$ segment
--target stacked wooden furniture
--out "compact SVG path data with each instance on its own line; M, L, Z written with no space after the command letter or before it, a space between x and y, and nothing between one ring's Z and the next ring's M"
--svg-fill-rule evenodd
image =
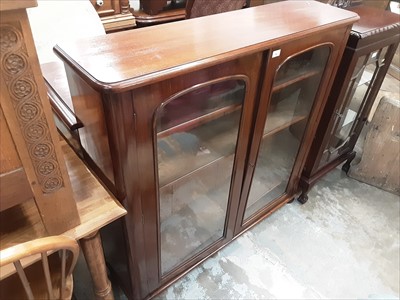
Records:
M84 127L78 129L82 149L88 162L126 208L128 212L121 227L105 237L113 242L108 245L126 244L124 248L107 257L116 275L127 281L126 292L130 298L146 298L151 297L239 235L296 196L300 176L352 25L359 17L354 13L311 1L285 1L278 3L131 31L121 32L76 43L64 43L56 46L55 51L64 62L75 112Z
M131 12L130 7L129 0L90 0L100 17L104 27L107 33L123 30L131 29L136 26L135 18Z
M65 144L62 152L52 115L26 12L26 8L37 6L36 1L14 1L0 0L0 44L1 48L0 111L1 140L0 145L0 184L1 232L0 246L2 250L11 246L49 235L62 234L81 241L81 245L92 276L97 299L112 299L112 289L108 279L100 237L98 230L126 213L124 209L114 200ZM15 270L2 267L1 277L8 276Z
M177 21L185 19L185 10L186 0L176 0L168 2L167 0L140 0L140 9L133 12L136 22L137 26L141 27Z
M365 123L390 65L399 43L400 37L400 24L399 15L377 8L365 6L356 6L347 9L358 14L361 18L353 27L333 86L329 96L328 104L325 109L303 172L301 181L302 193L298 200L304 204L308 198L307 193L318 179L340 164L346 161L342 168L347 172L355 155L354 147Z
M174 0L170 1L164 0L140 0L140 8L138 11L134 11L133 14L135 17L137 26L140 27L160 24L170 22L182 20L186 18L192 18L191 10L195 3L195 9L197 16L202 15L207 15L213 13L219 13L223 11L228 11L245 7L256 6L264 4L265 1L261 0L232 0L214 1L204 0L206 1L198 0ZM211 8L207 8L208 5Z

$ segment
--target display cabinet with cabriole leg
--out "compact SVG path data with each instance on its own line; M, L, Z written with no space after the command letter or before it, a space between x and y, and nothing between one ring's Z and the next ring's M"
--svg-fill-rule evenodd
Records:
M58 45L55 50L65 63L75 113L84 126L79 129L80 145L87 161L126 207L128 213L121 227L102 235L108 262L116 277L126 282L124 288L130 298L151 298L243 232L295 197L298 181L335 73L352 25L359 18L356 14L316 2L287 1L278 3L110 35ZM113 246L119 242L125 245L126 254ZM286 20L288 16L296 16L290 24ZM172 44L170 36L176 37Z
M342 168L347 173L352 160L356 154L354 150L355 145L372 107L399 43L400 35L400 22L397 14L371 7L363 6L357 6L347 9L358 14L361 18L353 27L333 86L314 141L302 175L301 184L302 193L298 199L301 203L305 203L308 199L307 193L317 180L334 168L346 161Z

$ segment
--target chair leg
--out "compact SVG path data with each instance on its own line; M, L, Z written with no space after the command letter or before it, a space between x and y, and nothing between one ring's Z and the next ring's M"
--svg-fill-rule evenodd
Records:
M114 300L111 283L107 276L107 271L105 262L103 249L101 241L100 233L97 231L90 235L85 237L80 240L81 248L88 266L89 271L92 277L96 299L109 300Z

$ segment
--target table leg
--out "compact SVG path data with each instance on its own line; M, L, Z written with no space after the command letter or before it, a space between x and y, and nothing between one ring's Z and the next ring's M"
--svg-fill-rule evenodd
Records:
M111 283L108 278L101 239L99 231L97 231L90 235L85 237L80 240L81 247L88 266L89 271L92 277L96 299L109 300L114 300Z

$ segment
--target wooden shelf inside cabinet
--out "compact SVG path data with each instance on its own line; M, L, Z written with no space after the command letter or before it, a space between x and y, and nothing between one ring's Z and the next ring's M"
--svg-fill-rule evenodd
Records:
M295 74L294 76L290 76L287 78L279 80L274 86L273 88L273 92L276 92L281 90L293 84L298 83L302 81L315 76L322 73L322 70L318 69L316 70L310 70L299 75L300 74Z
M231 143L232 140L236 141L237 132L234 128L233 124L240 121L240 112L237 110L232 113L225 115L226 123L224 124L227 128L223 137L219 136L210 139L205 136L212 135L208 130L204 130L200 127L195 128L190 132L177 133L177 136L172 135L164 138L158 141L159 152L165 152L168 154L164 155L159 155L159 176L160 180L159 184L161 188L179 180L183 180L187 176L196 176L196 173L200 172L204 169L209 169L211 165L216 163L225 158L232 158L235 150L235 145ZM198 145L188 147L188 145L180 146L186 142L183 140L191 140L191 144L198 143ZM203 135L205 140L208 140L207 144L202 144Z
M301 108L293 107L293 103L297 102L296 98L289 97L283 100L282 100L276 104L276 108L273 110L270 108L265 125L264 129L263 138L266 138L275 134L285 129L302 121L307 119L308 115L306 111ZM301 103L301 99L299 102Z
M279 113L270 113L268 116L268 121L264 129L264 133L263 138L266 138L279 132L285 129L306 119L307 119L307 116L303 116L301 115L297 116L293 116L293 113L287 114L286 115L282 113L278 114Z
M194 128L223 116L234 112L240 110L242 106L240 103L235 105L227 106L203 115L197 117L185 122L162 131L157 134L157 138L162 138L174 133L179 132L188 131Z

